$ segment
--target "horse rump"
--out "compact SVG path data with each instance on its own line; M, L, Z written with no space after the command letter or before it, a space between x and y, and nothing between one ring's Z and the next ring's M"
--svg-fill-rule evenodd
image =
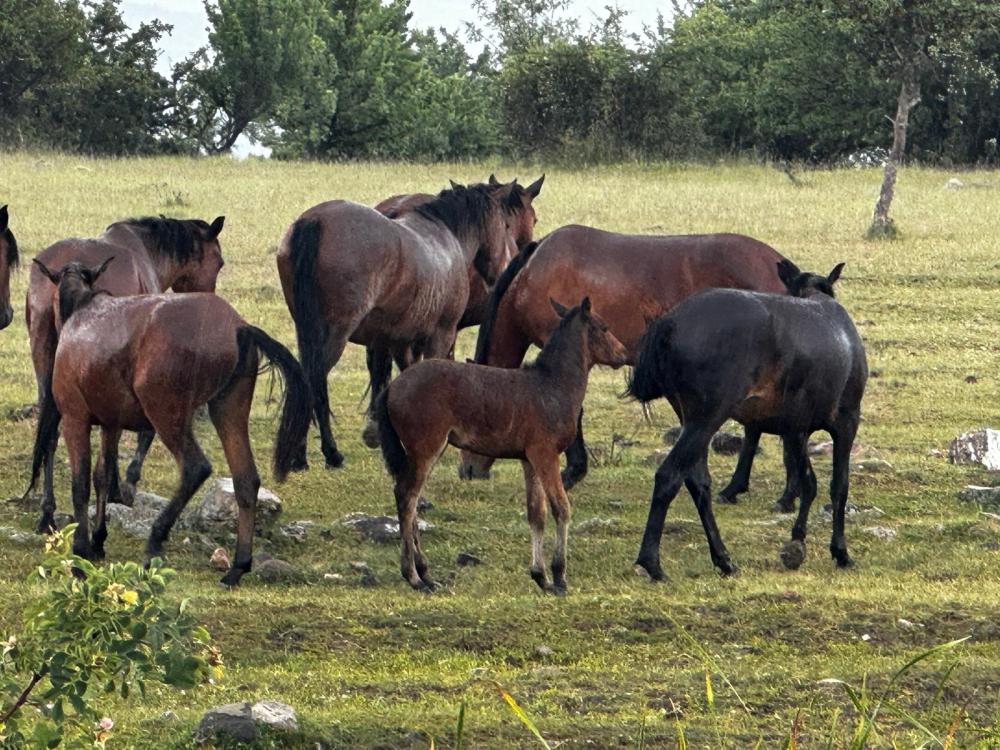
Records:
M409 463L407 455L396 430L391 421L388 405L389 386L382 391L376 400L373 409L373 417L378 427L380 445L385 463L391 475L396 479L403 475L408 469Z
M649 325L638 346L636 364L628 376L625 394L643 403L647 403L665 394L665 386L669 371L669 360L671 340L674 329L674 322L667 316L663 316Z

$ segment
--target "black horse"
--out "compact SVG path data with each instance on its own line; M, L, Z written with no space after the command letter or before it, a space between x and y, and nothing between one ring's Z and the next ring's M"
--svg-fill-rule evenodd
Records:
M778 264L779 275L791 296L729 289L710 289L693 296L651 324L640 346L638 362L629 380L628 393L644 404L664 395L683 422L680 438L657 471L645 533L636 562L655 580L663 580L659 549L667 508L684 482L695 503L707 537L713 562L724 575L738 573L720 536L712 509L711 481L708 469L708 446L713 435L726 420L732 417L754 432L781 435L786 445L785 457L794 463L801 489L801 502L791 538L780 555L787 568L797 568L804 559L808 514L818 486L806 450L808 436L817 429L829 432L834 444L831 489L833 512L832 556L841 568L851 564L844 533L850 454L860 419L860 408L868 373L864 345L846 310L834 300L833 283L840 277L841 263L826 277L802 272L787 259Z

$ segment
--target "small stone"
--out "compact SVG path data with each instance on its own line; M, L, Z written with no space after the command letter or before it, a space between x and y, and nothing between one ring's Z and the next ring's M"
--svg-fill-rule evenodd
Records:
M886 541L894 539L897 535L896 529L880 526L871 526L869 527L864 527L862 531L881 540Z
M666 445L671 446L675 444L681 433L683 427L677 426L668 429L664 432L662 437L663 441Z
M958 493L958 498L963 501L976 503L984 508L989 508L995 510L1000 510L1000 487L992 487L972 485L968 485Z
M213 552L210 558L209 563L210 567L220 571L227 571L231 566L231 562L226 549L218 546Z
M961 189L965 187L964 183L956 177L953 177L946 181L945 186L944 184L945 189L954 190Z
M365 561L352 561L350 564L351 569L360 575L360 585L367 587L373 587L378 584L378 580L374 572Z
M928 450L927 454L929 458L930 457L939 458L944 456L945 452L939 449L932 448Z
M869 375L870 378L875 379L881 378L883 376L883 372L880 368L875 368L870 370Z
M957 464L979 464L989 470L995 471L1000 470L1000 430L986 428L965 433L955 438L949 446L949 462Z
M33 534L8 527L0 527L0 537L17 544L33 544L40 543L41 537Z
M798 569L802 564L806 557L806 551L805 544L799 540L791 540L785 543L780 552L780 558L783 565L786 569L793 570Z
M852 465L851 470L872 474L892 472L893 468L892 464L882 459L872 458L856 462Z
M622 501L609 501L607 504L609 508L616 509L622 509L625 507L625 503Z
M434 507L433 503L421 495L418 499L416 509L418 513L423 513L432 510Z
M477 556L470 552L459 552L456 558L456 564L463 567L480 565L483 561Z
M907 629L915 629L919 627L923 627L923 624L916 623L904 618L898 618L897 621L897 625L902 628Z
M307 532L311 529L315 528L316 524L310 521L297 521L280 527L279 530L282 536L298 542L302 542L306 541Z
M220 736L241 742L253 742L257 735L256 726L253 719L251 705L247 702L217 706L205 713L194 732L194 740L198 743L207 743Z
M372 516L362 512L355 512L347 515L341 521L342 525L352 528L364 539L380 543L394 542L400 538L400 529L398 519L390 516ZM418 530L422 532L434 529L433 525L422 519L417 519Z
M868 634L863 634L860 638L863 642L868 642L872 640L872 636Z
M254 722L265 725L273 729L285 731L294 731L298 729L298 723L296 713L292 707L278 701L268 699L255 703L251 708L251 715Z
M740 453L743 447L744 440L742 436L733 433L725 432L719 432L711 439L711 447L714 452L723 455L734 455Z
M965 383L970 384L974 384L978 382L977 374L972 373L965 376Z
M644 462L646 465L658 467L663 461L669 453L669 450L659 449L648 455Z
M617 520L612 518L605 518L593 517L577 524L575 528L575 532L584 534L608 530L617 525Z
M255 574L262 580L269 583L273 583L290 582L300 580L301 576L297 569L288 562L278 559L271 559L254 568Z
M159 718L163 721L175 721L179 719L178 715L172 710L167 709L161 714Z
M552 648L544 644L536 646L535 651L536 655L543 657L551 656L555 652Z
M206 489L198 505L191 511L183 515L184 525L207 532L216 532L220 530L236 531L238 509L232 477L221 477ZM265 530L272 526L282 509L281 500L268 489L261 487L258 491L255 520L255 525L258 530Z
M338 582L343 580L343 575L338 573L324 573L323 579L329 581Z

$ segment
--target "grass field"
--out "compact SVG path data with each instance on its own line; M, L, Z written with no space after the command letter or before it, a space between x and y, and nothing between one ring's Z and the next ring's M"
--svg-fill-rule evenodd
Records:
M454 451L447 452L427 488L434 528L423 537L433 573L447 586L431 597L412 592L398 574L398 547L362 541L338 523L349 511L392 512L391 485L379 457L361 443L364 352L352 345L330 380L335 433L348 461L343 471L324 471L315 439L310 446L311 470L275 487L266 468L277 417L259 386L251 426L264 483L283 497L287 519L319 523L304 543L259 539L258 547L306 571L304 584L268 585L249 575L238 591L220 591L205 551L171 540L169 563L181 572L173 594L186 597L217 639L228 665L221 683L184 695L165 689L109 709L117 727L108 747L185 747L204 707L271 696L296 706L303 724L300 734L272 746L387 748L453 747L458 708L465 703L465 747L530 747L537 742L499 696L497 683L515 697L553 747L785 747L847 747L859 718L841 686L818 681L836 677L876 695L907 660L937 644L972 635L961 647L916 665L890 692L891 701L928 730L892 711L883 711L870 747L940 746L928 733L956 748L1000 745L1000 522L954 497L963 484L998 482L984 471L954 466L933 453L961 431L1000 422L997 215L1000 173L963 174L967 189L943 190L948 173L914 168L902 172L894 211L903 239L881 245L862 241L881 176L877 171L810 171L801 187L766 167L723 165L712 167L636 166L549 172L540 198L538 235L572 222L635 233L742 232L770 243L805 269L826 272L839 260L848 263L838 293L864 335L872 370L858 439L868 455L891 462L891 472L853 474L850 500L885 512L849 518L847 540L857 567L837 571L827 553L829 458L814 459L821 490L811 520L809 558L798 572L783 571L777 552L790 533L791 519L768 511L783 483L779 444L767 437L745 502L717 508L719 527L743 575L725 580L714 574L694 507L685 493L671 507L662 553L669 582L655 586L632 572L654 472L646 460L675 418L664 403L646 424L637 405L619 400L623 373L594 370L587 399L587 430L596 456L589 475L573 492L568 598L543 597L528 575L529 545L520 466L503 462L489 482L459 482ZM388 195L499 175L537 178L538 165L318 165L218 159L96 160L36 154L0 155L0 203L8 203L24 262L57 238L98 234L111 220L146 214L228 219L221 239L226 260L218 289L246 318L294 348L293 328L280 292L272 254L283 230L303 209L337 196L371 204ZM0 497L20 494L27 479L33 423L9 415L36 398L21 305L27 274L21 270L13 280L16 320L0 337ZM42 554L39 547L0 541L0 636L17 630L21 608L36 592L23 582ZM144 480L145 488L169 496L177 471L163 447L155 444ZM113 529L107 545L111 559L138 559L141 547ZM218 476L227 472L216 436L207 422L197 428ZM34 515L10 503L0 524L28 530ZM56 481L61 510L68 509L69 477L61 450ZM349 564L362 559L376 572L378 586L363 587ZM735 459L712 455L715 488L727 480ZM456 567L457 552L474 551L485 563L477 568ZM613 522L576 534L574 526L596 517ZM897 532L889 541L863 531L876 524ZM460 335L459 355L472 352L475 331ZM638 444L611 451L616 433Z

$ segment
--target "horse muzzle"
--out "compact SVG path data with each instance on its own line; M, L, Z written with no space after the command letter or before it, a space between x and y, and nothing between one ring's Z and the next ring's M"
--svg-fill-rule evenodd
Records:
M458 475L461 480L484 480L490 478L493 459L464 451L462 451L458 469Z
M6 328L13 321L14 313L12 307L8 302L0 314L0 330Z

